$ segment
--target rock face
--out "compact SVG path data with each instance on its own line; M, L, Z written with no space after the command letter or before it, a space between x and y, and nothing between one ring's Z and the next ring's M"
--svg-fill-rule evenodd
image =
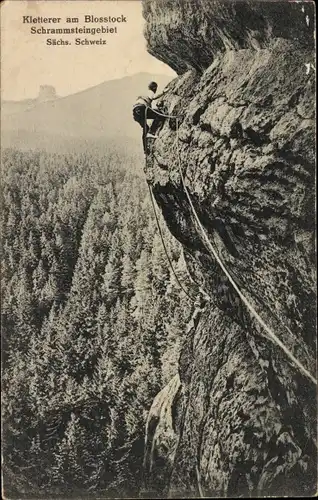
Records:
M177 373L155 398L148 415L146 426L145 453L144 457L145 495L153 497L159 492L167 492L169 486L167 480L171 474L177 445L179 438L179 434L181 409L180 405L181 397L181 385L179 376ZM152 484L156 485L152 491Z
M179 364L180 382L178 443L174 452L173 466L168 465L165 485L172 497L192 496L309 495L316 490L316 387L312 379L315 375L315 271L314 217L315 151L315 77L313 43L313 3L232 2L144 0L145 31L149 52L173 67L180 76L170 84L164 105L171 115L182 115L177 127L174 119L166 120L149 152L146 175L171 232L183 245L189 271L193 278L210 295L211 300L196 328L185 336ZM210 250L196 221L184 188L181 171L194 207L211 244L241 292L268 327L305 369L298 368L268 334L239 297ZM164 491L162 484L147 472L151 490ZM157 428L155 446L159 446L161 433Z

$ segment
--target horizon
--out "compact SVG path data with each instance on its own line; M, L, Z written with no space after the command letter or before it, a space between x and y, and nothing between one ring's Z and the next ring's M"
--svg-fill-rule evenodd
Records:
M80 0L46 2L34 0L4 0L1 5L2 58L1 71L1 101L19 101L37 98L40 85L50 85L54 87L58 96L66 97L106 82L119 79L141 73L175 77L176 73L167 65L147 53L146 41L143 35L144 23L141 0L134 1L126 0L119 2L115 0L107 0L107 10L104 2L92 2L89 6ZM40 34L30 34L31 25L22 21L24 16L59 16L64 19L59 26L62 28L67 26L65 18L76 14L82 21L86 15L102 16L106 13L117 16L124 13L128 21L118 28L118 33L108 36L107 45L77 46L48 46L45 42L46 37ZM89 23L82 22L77 25L90 27ZM65 38L70 40L69 34Z
M140 72L128 75L121 77L117 77L102 81L101 82L88 87L70 94L64 95L60 95L55 87L56 93L56 99L61 99L73 96L90 90L106 83L114 81L122 80L126 78L132 78L136 76L144 74L151 75L155 77L169 77L169 75L162 73L157 73L153 74L146 71L140 71ZM43 86L50 86L52 85L47 83L41 82L43 83L39 83L38 90L37 94L33 97L27 97L20 99L7 99L3 98L1 93L0 100L2 102L22 102L26 100L32 100L36 99L39 95L40 87ZM172 75L171 80L175 78L178 75Z

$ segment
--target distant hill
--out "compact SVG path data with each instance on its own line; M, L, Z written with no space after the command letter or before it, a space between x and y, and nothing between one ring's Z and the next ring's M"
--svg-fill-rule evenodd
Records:
M37 104L37 99L24 99L26 100L16 101L2 101L1 104L1 116L2 120L8 116L12 115L13 114L23 112Z
M160 91L172 78L164 75L152 75L145 73L140 73L135 75L125 77L121 79L108 81L80 92L64 97L58 97L54 95L54 91L49 92L49 100L39 98L22 101L3 101L1 113L2 123L2 146L16 146L33 147L38 146L52 149L70 141L74 143L77 139L89 142L100 142L105 139L120 143L127 141L138 141L140 137L140 127L132 120L132 106L137 96L145 90L150 80L157 80ZM44 90L49 86L41 86Z
M18 113L29 110L33 108L42 102L54 100L60 98L56 93L55 87L50 85L41 85L39 89L38 97L31 99L27 99L16 101L2 100L1 105L1 117L2 119L16 113Z

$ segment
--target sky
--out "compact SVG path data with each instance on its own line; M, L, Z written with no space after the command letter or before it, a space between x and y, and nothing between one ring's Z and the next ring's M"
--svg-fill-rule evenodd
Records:
M56 0L4 0L1 5L1 98L7 100L18 100L37 97L40 85L53 85L60 96L72 94L105 81L143 72L176 76L173 70L147 53L143 30L144 23L140 0L105 0L101 1L85 0L60 1ZM113 24L103 23L104 27L117 27L117 33L107 34L48 35L29 33L32 27L43 28L100 27L101 23L87 23L83 17L87 15L97 17L126 17L127 22ZM61 23L23 23L23 16L61 17ZM106 45L75 45L75 38L88 39L106 39ZM46 38L60 39L62 37L72 43L67 46L47 45ZM66 17L78 17L80 22L76 24L66 24Z

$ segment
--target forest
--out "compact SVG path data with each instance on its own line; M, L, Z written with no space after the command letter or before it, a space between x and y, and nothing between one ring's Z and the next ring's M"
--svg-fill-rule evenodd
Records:
M167 261L155 221L146 183L136 156L111 148L104 154L89 152L63 154L7 149L2 152L2 307L3 415L4 493L8 498L91 497L137 497L142 489L142 468L146 418L154 397L177 372L179 351L185 329L194 308L188 298L180 289ZM191 287L180 246L168 231L160 218L167 247L177 274L184 284Z

